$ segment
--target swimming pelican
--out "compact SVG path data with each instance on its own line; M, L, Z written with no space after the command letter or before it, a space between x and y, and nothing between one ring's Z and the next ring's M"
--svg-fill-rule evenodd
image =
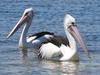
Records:
M40 32L32 35L28 37L27 36L28 30L32 22L33 16L34 12L33 14L33 9L31 8L29 8L25 10L21 18L15 26L8 35L7 38L11 37L23 24L24 26L24 27L20 37L19 43L19 47L23 49L32 48L37 49L38 54L37 54L39 58L50 59L56 59L62 61L66 60L70 60L74 61L75 60L79 60L79 57L77 51L76 45L76 41L78 41L80 45L87 54L88 52L88 50L82 39L78 30L75 22L75 18L68 14L65 15L64 20L64 27L67 37L64 37L53 34L55 33L47 32Z

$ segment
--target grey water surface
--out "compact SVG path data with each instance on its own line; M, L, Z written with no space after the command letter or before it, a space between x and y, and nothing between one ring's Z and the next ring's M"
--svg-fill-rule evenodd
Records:
M0 75L100 75L100 0L0 0ZM90 52L92 59L90 62L87 57L84 53L82 49L78 46L78 52L80 56L80 61L79 63L71 62L63 62L44 60L42 61L38 60L36 56L32 50L29 50L28 53L28 57L27 59L23 59L21 51L18 47L18 43L22 28L13 36L9 39L6 39L6 37L9 32L14 26L17 22L21 16L24 10L30 7L32 7L34 11L34 16L33 21L28 34L30 35L37 32L42 31L48 31L53 32L60 35L65 36L66 36L63 27L63 19L65 14L70 14L76 18L77 25L79 30L80 30L81 34L85 41Z

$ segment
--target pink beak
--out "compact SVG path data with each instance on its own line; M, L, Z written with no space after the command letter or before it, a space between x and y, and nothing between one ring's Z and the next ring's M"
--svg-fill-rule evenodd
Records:
M88 50L82 38L81 37L79 32L76 26L75 25L71 25L73 26L70 26L70 32L75 39L77 40L81 47L82 49L83 47L83 49L88 56L90 58Z
M28 15L24 15L26 16L22 16L21 18L15 26L8 35L7 38L9 38L21 27L24 23L28 21L29 17Z

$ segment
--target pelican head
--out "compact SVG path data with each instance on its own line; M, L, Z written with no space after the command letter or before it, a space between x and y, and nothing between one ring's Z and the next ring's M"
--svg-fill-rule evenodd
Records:
M69 28L70 26L75 25L75 18L68 14L66 14L64 18L64 23L65 27Z
M29 23L31 23L33 16L33 9L31 8L29 8L25 10L22 16L15 26L8 35L7 38L11 37L21 26L27 24L27 25L32 25ZM28 26L28 27L29 27L30 26Z
M68 14L66 16L65 14L64 23L65 30L66 28L67 30L74 38L80 45L87 54L88 52L88 50L83 40L80 35L79 30L78 32L77 26L75 22L75 18Z

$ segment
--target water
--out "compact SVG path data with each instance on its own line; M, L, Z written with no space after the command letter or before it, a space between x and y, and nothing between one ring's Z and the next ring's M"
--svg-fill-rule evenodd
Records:
M100 0L76 0L1 0L0 3L0 75L99 75L100 73L100 37L100 25L99 27L100 21ZM18 42L21 31L21 29L12 37L10 39L6 39L6 36L8 33L16 23L18 21L24 10L25 9L30 7L32 7L34 10L35 15L34 16L32 26L30 27L29 34L30 34L41 31L49 31L54 32L57 34L65 35L63 28L63 18L66 13L70 14L76 18L77 24L80 31L82 35L86 42L88 48L91 54L92 60L93 61L89 62L86 56L79 46L78 45L78 50L80 57L80 61L79 63L69 62L62 62L43 60L44 61L39 61L36 57L32 50L29 50L27 59L23 59L22 56L20 49L18 49Z

